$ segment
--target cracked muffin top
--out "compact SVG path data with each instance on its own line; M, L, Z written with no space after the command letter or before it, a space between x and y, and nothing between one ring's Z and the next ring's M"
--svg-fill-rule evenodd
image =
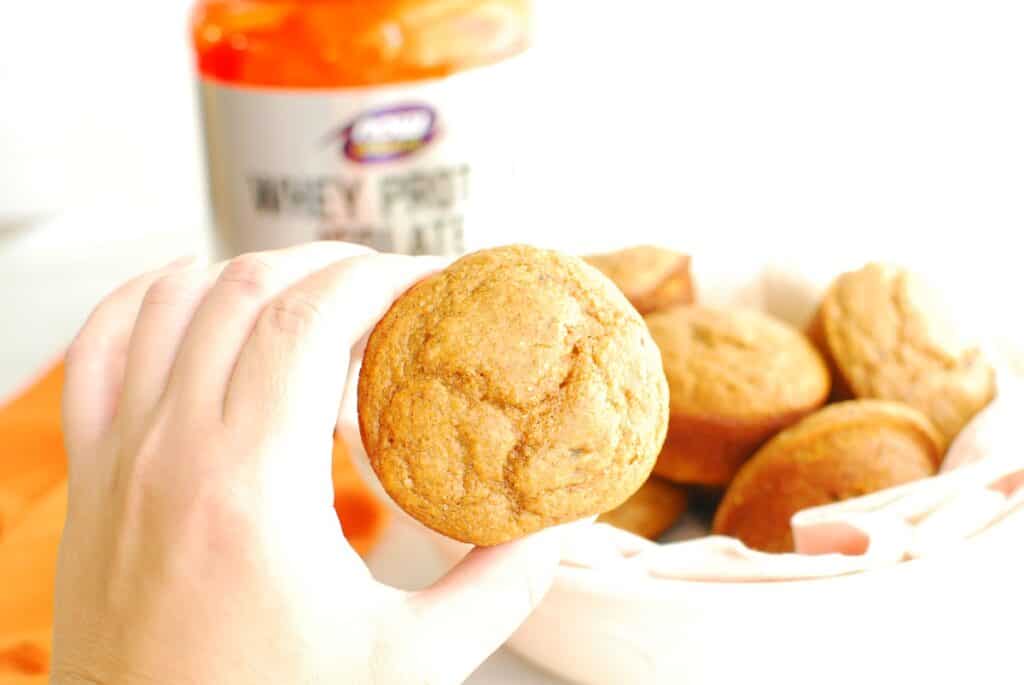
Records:
M984 359L978 345L964 344L935 294L922 281L906 270L888 265L873 263L837 278L825 297L808 332L835 370L837 398L860 397L902 401L924 412L949 440L954 437L968 421L991 401L995 393L994 370Z
M524 246L508 246L470 254L417 284L399 298L370 335L359 379L358 396L360 430L370 461L385 490L402 509L427 526L454 539L478 545L499 544L549 526L603 513L619 505L642 485L652 469L667 429L668 391L659 352L641 318L607 277L577 258Z

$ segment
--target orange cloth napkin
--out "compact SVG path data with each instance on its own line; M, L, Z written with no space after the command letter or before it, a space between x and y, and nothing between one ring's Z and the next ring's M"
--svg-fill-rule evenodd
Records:
M0 685L43 685L46 681L51 642L52 593L58 545L66 510L66 462L60 427L60 399L64 376L62 363L57 365L28 389L0 410ZM335 507L351 545L361 554L366 555L378 540L386 519L386 510L362 481L351 462L343 441L335 441L333 475L336 496Z

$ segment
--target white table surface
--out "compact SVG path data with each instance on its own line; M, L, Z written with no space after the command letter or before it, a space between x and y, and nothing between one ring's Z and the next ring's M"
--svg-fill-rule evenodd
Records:
M146 230L138 230L143 221L139 214L115 212L106 207L69 213L49 222L16 232L0 232L0 331L4 332L0 346L0 399L21 388L60 355L94 305L106 292L136 273L160 265L180 255L205 252L205 236L200 230L176 226L161 226L159 216L145 219ZM440 563L427 542L394 524L370 559L371 568L380 580L408 589L427 584L439 573ZM472 685L557 685L563 682L540 672L504 648L490 658L468 682Z

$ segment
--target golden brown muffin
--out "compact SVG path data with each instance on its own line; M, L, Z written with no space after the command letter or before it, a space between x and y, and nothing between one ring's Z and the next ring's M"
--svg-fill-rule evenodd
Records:
M827 406L780 433L762 447L741 470L728 489L716 513L713 528L714 533L736 537L752 548L769 552L793 552L793 540L790 521L794 514L806 508L837 502L934 475L945 452L946 440L925 414L900 403L877 400L854 400Z
M647 324L661 351L670 390L670 418L668 436L654 471L657 475L682 483L726 485L744 462L768 437L819 407L828 396L830 382L825 363L802 333L768 315L749 310L728 310L694 306L680 306L647 315Z
M433 529L458 540L480 545L499 544L548 526L602 513L621 504L646 481L665 436L669 393L657 349L641 318L609 280L578 258L523 246L509 246L470 254L414 286L396 302L370 335L359 380L358 399L361 434L373 467L387 492L406 512Z
M935 297L915 276L901 268L879 264L869 264L860 270L841 275L828 291L808 332L834 370L836 400L854 397L886 399L904 402L924 412L949 439L953 438L969 420L990 402L995 393L995 375L977 346L962 343Z
M620 506L599 516L597 520L646 538L654 540L664 534L687 509L687 494L685 489L678 485L656 477L650 477L643 486Z
M585 260L600 270L620 288L639 313L644 314L679 304L692 304L695 299L695 289L690 270L691 257L668 249L644 245L627 248L615 252L586 256Z

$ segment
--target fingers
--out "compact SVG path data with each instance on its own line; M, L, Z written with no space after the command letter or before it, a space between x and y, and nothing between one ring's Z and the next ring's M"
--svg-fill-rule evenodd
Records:
M188 268L166 274L155 280L146 292L130 338L124 384L119 403L118 415L126 426L138 425L153 410L164 392L172 366L185 333L200 303L223 269L224 263L204 267L195 264Z
M517 541L494 547L474 549L453 569L435 585L410 597L409 602L418 620L419 634L429 637L430 666L434 669L432 682L462 682L491 654L505 642L539 604L550 588L555 576L563 542L578 523L545 530Z
M305 276L339 260L368 252L368 248L339 242L322 242L306 244L282 250L245 255L228 262L196 311L189 325L172 370L170 383L181 403L197 415L221 414L227 386L242 346L249 337L260 313L274 297Z
M195 259L187 256L174 261L162 268L139 276L121 286L103 300L94 310L69 348L66 357L66 372L64 392L62 401L65 437L67 445L81 445L95 442L103 435L114 415L124 377L126 358L131 332L144 296L152 283L163 276L182 268Z
M340 262L308 277L283 293L265 308L242 351L226 397L224 418L227 423L245 422L273 435L331 435L336 424L348 373L351 349L385 313L395 299L415 282L438 268L437 260L393 255L367 255Z

